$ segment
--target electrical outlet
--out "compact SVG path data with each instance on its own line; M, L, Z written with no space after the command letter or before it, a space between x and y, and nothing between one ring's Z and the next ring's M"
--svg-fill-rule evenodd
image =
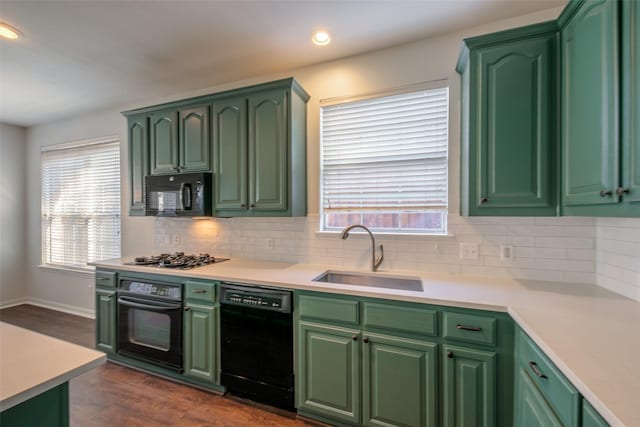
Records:
M267 238L266 241L266 248L269 249L273 249L274 247L274 240L271 238Z
M479 247L478 243L460 243L460 259L473 260L477 260L479 256Z
M180 235L176 235L178 234L174 235L173 242L175 246L176 246L180 245L181 241Z
M514 255L514 250L512 245L501 245L500 248L500 257L501 261L510 261L513 259Z

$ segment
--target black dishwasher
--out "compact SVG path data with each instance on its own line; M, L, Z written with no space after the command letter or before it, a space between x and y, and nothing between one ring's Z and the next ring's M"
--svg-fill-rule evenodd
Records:
M292 293L287 291L227 283L220 285L221 321L221 383L233 394L283 409L294 410L293 336L292 302Z

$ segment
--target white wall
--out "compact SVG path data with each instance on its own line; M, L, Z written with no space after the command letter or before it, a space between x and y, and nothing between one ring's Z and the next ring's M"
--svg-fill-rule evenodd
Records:
M93 313L94 299L93 274L50 269L38 266L41 259L40 220L40 152L42 146L103 136L118 135L121 142L121 180L124 191L127 187L128 177L128 156L126 146L126 123L122 115L117 111L108 111L50 124L29 128L27 134L28 145L27 154L27 189L28 199L27 238L28 244L27 251L29 255L26 268L28 277L28 293L30 300L68 311L89 314ZM144 218L126 218L122 222L122 254L145 253L150 250L152 243L152 222ZM122 191L122 209L123 217L127 215L128 192Z
M25 237L26 231L26 201L25 194L26 186L25 182L26 174L25 170L26 162L26 129L19 127L0 123L0 307L11 305L22 301L27 295L27 282L24 268L26 253Z
M215 254L290 261L319 262L349 266L366 266L368 256L366 240L356 237L343 242L334 236L316 235L319 189L319 103L321 99L376 92L427 81L448 79L450 87L450 221L456 237L385 238L387 267L461 273L596 283L595 265L596 231L595 220L590 218L461 218L457 216L459 195L460 83L454 69L462 38L556 18L561 11L557 8L468 30L305 68L209 88L186 94L176 94L174 98L152 99L143 103L32 128L28 133L28 217L29 296L56 305L88 312L94 307L91 277L45 270L36 266L40 258L39 189L39 149L44 145L113 134L121 135L123 179L122 255L145 255L165 248L171 249L174 235L183 235L183 240L177 249L208 250ZM311 215L301 219L241 219L197 221L127 217L128 186L126 140L126 123L118 111L282 78L293 75L312 96L308 104L308 209ZM461 262L456 254L459 241L474 241L481 245L481 257L478 261ZM499 243L514 244L516 259L505 265L496 257ZM263 249L266 236L277 240L273 252Z

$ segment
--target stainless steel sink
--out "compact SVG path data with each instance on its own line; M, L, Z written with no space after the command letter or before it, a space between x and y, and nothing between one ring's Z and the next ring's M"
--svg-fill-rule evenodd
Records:
M385 288L412 291L423 291L422 280L414 277L390 276L381 275L376 273L369 274L353 272L328 271L313 279L313 281L339 284L354 285Z

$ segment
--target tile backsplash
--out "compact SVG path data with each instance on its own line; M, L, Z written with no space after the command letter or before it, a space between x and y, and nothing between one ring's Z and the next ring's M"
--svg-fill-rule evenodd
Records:
M376 240L384 245L385 260L380 269L410 270L503 277L598 284L640 301L640 219L609 219L581 217L534 218L528 217L464 217L449 215L449 236L395 236L376 234ZM189 252L208 252L214 255L286 262L327 264L334 267L367 269L371 261L371 244L368 235L352 235L348 240L341 240L336 233L318 233L318 214L300 218L237 218L200 220L156 218L154 248L156 252L183 250ZM460 243L475 243L479 245L479 259L460 260ZM500 260L500 245L510 245L513 249L513 259Z
M640 301L640 219L632 218L596 218L596 280L599 285L634 299Z

